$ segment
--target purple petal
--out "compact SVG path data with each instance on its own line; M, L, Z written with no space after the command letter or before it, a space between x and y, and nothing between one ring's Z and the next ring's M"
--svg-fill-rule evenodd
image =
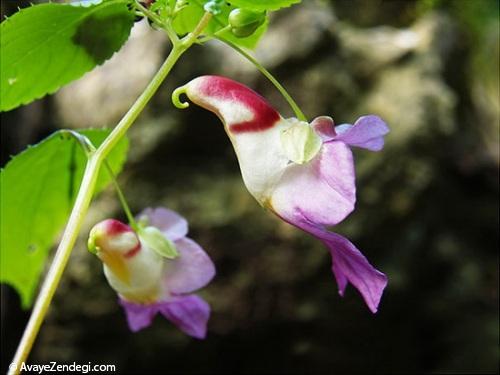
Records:
M386 275L375 269L355 246L346 238L335 233L325 231L322 241L326 244L330 251L332 256L332 270L339 285L339 294L343 296L346 285L348 281L356 287L363 297L367 305L373 313L377 312L379 303L384 290L387 284L387 279Z
M149 304L145 305L141 304L133 303L120 298L119 303L124 309L129 327L132 332L136 332L142 329L147 327L151 324L153 319L157 312L155 304Z
M328 141L334 139L336 135L335 127L334 126L334 122L332 118L328 116L319 116L314 119L310 124L318 135L322 138L323 141Z
M150 221L149 225L156 227L162 231L171 241L175 241L184 237L185 237L188 232L188 224L186 220L176 212L162 207L156 208L147 208L140 213L139 217L143 215L147 216Z
M358 289L370 310L374 313L377 311L380 300L387 283L387 277L382 273L374 268L357 248L347 239L333 232L328 231L324 227L313 222L305 215L297 209L292 216L286 214L282 216L279 212L278 215L291 224L311 234L321 240L328 248L332 256L332 270L338 284L339 290L339 294L343 296L347 283L349 282Z
M340 222L353 210L355 202L355 176L352 153L349 147L342 142L331 141L333 142L324 143L320 152L309 164L300 165L294 164L288 167L273 192L270 202L272 207L279 215L292 216L296 210L306 213L308 218L313 222L328 225L334 225Z
M389 129L383 120L382 120L377 116L369 115L358 118L354 125L344 124L340 125L335 128L336 133L338 134L335 139L336 140L344 142L349 145L364 148L373 151L378 151L382 149L384 144L384 140L383 136L389 132Z
M174 242L179 253L179 257L167 263L164 280L167 289L176 294L183 294L192 292L203 287L208 284L215 274L215 267L209 256L206 253L196 242L188 238L183 238Z
M207 324L210 314L210 307L203 299L195 295L175 297L173 300L158 305L158 310L163 316L169 320L185 333L195 338L202 339L206 337Z

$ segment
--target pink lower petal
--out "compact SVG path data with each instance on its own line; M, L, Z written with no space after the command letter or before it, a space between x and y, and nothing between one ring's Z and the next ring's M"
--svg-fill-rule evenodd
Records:
M119 301L120 304L124 309L129 327L131 331L136 332L151 325L153 319L157 312L155 304L149 304L145 305L141 304L133 303L120 298Z
M332 270L339 285L339 293L343 296L347 282L348 281L357 288L363 297L368 307L373 313L377 312L381 297L387 284L387 279L386 275L377 270L371 265L363 254L347 239L335 233L331 232L325 231L322 240L329 249L332 256Z
M151 325L153 319L156 314L160 313L185 333L196 338L201 339L205 338L206 334L206 328L210 313L210 306L201 298L195 295L189 295L185 296L174 296L165 301L161 301L149 304L139 304L130 302L120 298L119 303L124 308L130 330L136 332Z
M188 238L183 238L174 242L179 253L179 257L168 262L165 267L164 282L167 290L175 294L183 294L192 292L203 287L208 284L215 274L215 267L212 261L203 249L195 242Z
M158 310L163 316L169 320L185 333L196 338L201 339L206 338L207 324L210 314L210 307L206 301L195 295L191 295L187 296L179 296L168 302L159 305Z
M324 143L320 152L312 161L304 165L293 164L287 168L272 194L270 203L275 211L292 217L297 209L306 214L308 219L315 223L327 225L334 225L340 222L354 209L355 199L355 174L352 153L348 146L342 142L331 141L333 142Z
M323 144L321 153L307 165L291 165L284 174L270 200L270 207L279 216L291 224L319 238L330 250L333 262L332 269L339 287L339 292L342 296L348 282L354 285L362 295L366 303L372 312L376 312L382 294L387 282L387 277L371 266L367 260L355 246L345 238L326 229L325 225L334 225L344 219L354 208L355 198L355 185L354 170L351 151L345 143L334 140Z
M323 226L313 223L297 209L293 217L280 215L284 220L297 227L309 233L322 241L329 248L332 258L332 270L338 284L339 289L339 293L342 297L348 282L358 289L370 310L374 313L378 311L378 306L384 290L387 284L387 276L373 267L359 250L346 238L333 232L327 230Z

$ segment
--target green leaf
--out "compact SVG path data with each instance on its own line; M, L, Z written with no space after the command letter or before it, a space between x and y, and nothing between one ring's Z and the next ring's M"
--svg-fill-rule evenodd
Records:
M301 2L301 0L228 0L233 6L255 11L273 11L296 4Z
M86 156L77 141L68 135L56 132L38 144L30 147L10 160L0 174L0 280L13 286L20 294L23 307L29 307L47 256L57 236L64 226L68 218L82 178L86 162ZM106 159L116 175L120 171L125 161L129 142L123 138ZM105 129L92 129L79 132L87 136L96 147L103 141L110 131ZM95 192L102 190L111 180L105 169L101 168Z
M139 228L138 233L141 242L145 244L159 255L168 259L173 259L178 258L179 254L173 242L166 238L164 234L157 228L152 226L145 227Z
M134 21L134 15L127 7L128 0L109 0L105 1L67 4L57 4L49 3L32 6L21 10L0 24L0 111L7 111L56 91L62 86L80 77L112 56L127 40Z
M203 8L205 1L201 0L193 0L188 3L190 4L181 9L176 16L173 23L174 29L179 35L183 35L193 31L201 18L205 12ZM268 21L267 16L265 21L252 35L243 38L239 38L233 35L229 29L220 33L220 37L228 40L241 47L251 48L255 48L258 42L267 29ZM229 25L229 13L236 7L224 3L221 7L221 13L213 16L203 33L205 35L209 36Z

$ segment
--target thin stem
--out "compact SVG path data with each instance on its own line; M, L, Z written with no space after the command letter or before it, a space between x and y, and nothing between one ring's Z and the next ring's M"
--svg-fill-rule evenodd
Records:
M164 27L164 23L159 16L145 7L137 0L135 2L135 4L136 8L140 10L141 13L150 19L158 24L159 26Z
M130 210L127 202L124 195L110 166L107 160L104 159L103 163L110 176L122 206L128 219L130 224L135 231L138 227ZM95 153L96 149L92 142L91 142L89 138L73 130L63 129L61 133L70 135L78 142L82 149L85 153L88 159Z
M230 25L228 25L220 29L211 35L209 35L199 38L197 41L198 44L202 44L213 39L230 30L231 30L232 26Z
M115 189L118 196L123 209L126 215L128 220L131 227L136 231L138 230L138 226L132 214L125 197L108 162L104 159L104 165L106 169L110 175Z
M153 12L145 7L137 0L135 2L136 8L140 10L141 13L164 29L173 45L179 44L179 38L172 26L170 22L163 20L161 16Z
M174 46L176 46L178 43L179 45L180 40L178 36L170 22L169 21L166 25L165 23L164 29L173 45Z
M184 38L183 38L182 42L187 45L192 45L197 39L200 34L201 34L212 18L212 14L208 12L205 12L203 16L200 20L198 24L193 31Z
M66 227L52 263L37 298L31 315L20 342L13 360L13 364L9 369L9 375L19 374L21 368L21 364L26 361L62 275L82 225L93 195L100 167L108 154L126 133L130 127L162 83L177 61L188 48L192 46L198 36L210 21L211 15L206 13L202 18L195 30L183 39L181 43L175 44L164 63L143 92L122 119L96 151L90 157L87 163L81 185Z
M219 36L215 36L216 39L226 44L231 47L252 63L277 89L282 95L288 103L294 112L297 118L302 121L307 121L306 117L297 104L286 90L272 74L264 67L252 56L248 53L233 43Z

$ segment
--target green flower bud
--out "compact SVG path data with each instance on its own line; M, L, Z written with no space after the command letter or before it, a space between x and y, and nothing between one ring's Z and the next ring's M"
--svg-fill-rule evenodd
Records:
M259 26L265 22L266 16L266 12L257 12L239 8L231 11L228 20L231 27L231 31L235 36L240 38L249 36L253 34Z

